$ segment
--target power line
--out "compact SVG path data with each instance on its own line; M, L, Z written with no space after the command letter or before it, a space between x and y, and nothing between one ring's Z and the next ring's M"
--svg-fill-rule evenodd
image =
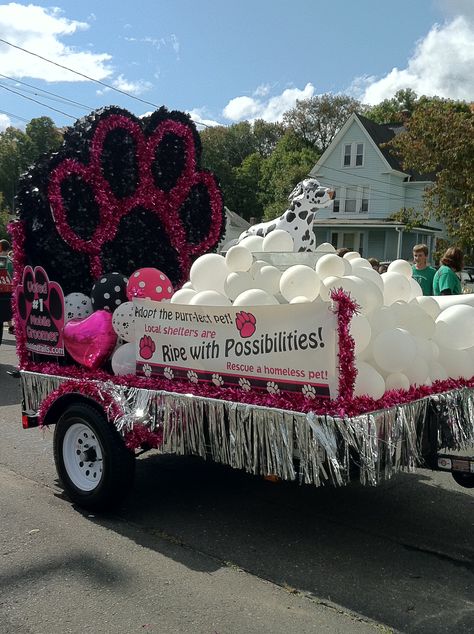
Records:
M30 97L26 97L26 96L21 94L21 93L7 87L1 84L0 83L0 88L4 88L3 89L18 95L28 100L36 103L50 109L63 115L71 118L75 120L77 118L74 116L69 114L62 111Z
M38 91L58 98L63 101L67 102L70 104L83 108L87 110L94 110L91 106L86 105L58 94L38 87L11 77L0 73L0 76L13 82L16 84L21 84ZM36 93L29 93L32 94L38 94Z
M160 108L157 104L145 100L123 90L115 87L100 80L95 79L85 74L70 68L36 53L14 44L0 37L0 42L45 61L79 76L119 93L136 100L147 105L153 106L155 108ZM201 122L194 122L208 128L212 127L205 123ZM71 116L70 114L65 116Z
M18 120L23 121L26 123L29 123L29 120L25 118L19 116L4 110L0 110L0 113L4 114L8 116Z

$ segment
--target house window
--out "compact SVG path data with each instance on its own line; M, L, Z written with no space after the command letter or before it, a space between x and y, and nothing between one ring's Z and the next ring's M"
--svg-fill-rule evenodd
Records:
M340 210L340 199L338 190L336 188L335 193L335 195L333 201L333 211L334 213L338 213Z
M352 148L351 144L348 144L344 146L344 156L343 165L346 167L350 167L351 163L351 153Z
M355 188L347 188L346 192L346 196L344 210L347 213L356 213L356 207L357 193Z
M364 156L364 143L354 143L350 144L344 144L343 167L356 167L363 166Z
M362 190L362 196L361 200L360 213L368 213L369 201L369 188L367 187L363 187Z

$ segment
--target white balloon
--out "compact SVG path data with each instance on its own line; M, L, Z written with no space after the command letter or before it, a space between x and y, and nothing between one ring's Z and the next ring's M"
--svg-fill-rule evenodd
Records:
M276 229L265 235L263 242L263 252L293 252L294 244L293 238L286 230Z
M423 296L423 292L421 287L417 281L413 278L409 278L410 286L411 288L410 301L416 298Z
M384 305L390 305L399 300L408 301L411 294L411 287L407 278L402 274L394 272L386 272L381 275L384 285Z
M228 275L224 284L224 290L227 297L232 301L240 294L246 290L253 288L255 284L254 280L248 272L240 271L238 272L232 272Z
M369 344L371 336L371 327L369 321L365 315L361 314L355 314L352 318L350 324L350 333L354 340L355 344L355 354L360 354Z
M82 319L92 314L93 311L91 299L83 293L76 292L68 294L64 298L64 322L66 323L72 319Z
M306 297L302 296L298 296L291 299L292 300L288 303L292 304L311 303L313 302Z
M366 279L375 284L383 294L384 286L383 281L381 275L371 267L370 268L364 267L358 267L355 274L363 279Z
M280 292L280 280L283 273L273 265L267 265L260 268L260 269L255 275L254 280L256 288L261 288L271 295L274 295Z
M126 343L126 344L119 346L114 352L111 359L111 363L112 369L115 375L121 375L136 374L135 345L135 343Z
M192 286L187 287L183 286L182 288L174 292L170 300L170 303L185 304L189 304L190 300L198 293Z
M416 297L415 302L427 313L435 320L441 311L440 307L433 297L429 296L419 296L421 297Z
M234 302L234 306L248 306L271 305L276 305L279 303L276 298L270 295L265 291L261 289L250 289L242 293L236 298Z
M224 283L229 273L225 259L222 255L211 253L200 256L195 260L190 269L190 280L193 286L196 291L213 290L224 294Z
M184 288L184 287L176 291L170 299L170 303L175 304L189 304L191 299L198 293L193 289L188 287Z
M468 294L463 294L447 296L433 296L432 299L437 303L441 310L443 310L451 306L461 304L467 305L474 306L474 293L466 293Z
M345 259L351 261L351 260L356 258L360 258L360 254L361 253L352 251L353 252L346 252L348 253L344 254L343 259Z
M429 366L429 375L432 381L443 381L448 379L448 374L444 367L437 361L433 361Z
M474 307L465 305L454 305L447 308L440 313L436 320L436 329L434 337L436 342L448 348L462 350L474 346Z
M358 396L367 395L376 400L380 399L383 395L385 391L385 382L382 376L369 364L363 361L358 361L356 364L357 374L354 387L354 396Z
M419 356L415 356L415 357L407 369L406 367L405 373L409 381L411 386L420 386L425 384L427 379L429 375L429 369L428 365L426 361L423 357Z
M263 260L258 260L254 261L249 271L250 274L254 279L259 270L264 266L267 266L269 263Z
M372 312L376 309L382 307L383 303L383 295L379 288L373 283L367 279L364 279L355 274L342 279L351 280L355 283L354 291L352 293L353 297L360 307L361 312L368 314Z
M117 307L113 313L112 320L112 325L117 335L122 339L128 342L131 342L135 340L135 309L132 301L124 302Z
M389 307L393 310L396 318L397 326L407 330L413 335L428 339L434 336L435 330L435 323L433 319L415 303L413 304L408 304L405 302L396 302Z
M253 253L263 252L263 242L264 238L260 236L254 235L250 235L245 238L239 242L239 246L243 246Z
M251 251L243 245L239 244L230 248L225 255L225 259L227 267L231 272L242 271L248 271L253 263L253 257Z
M352 274L352 267L349 259L343 258L340 259L342 259L344 267L344 276L346 276Z
M182 289L191 289L195 290L191 282L189 281L188 281L182 285Z
M374 311L368 316L372 331L372 338L373 338L382 331L396 328L396 321L394 313L390 307L383 306Z
M445 348L440 346L440 351L439 362L445 370L449 378L463 378L470 379L474 374L474 361L471 355L465 350L458 350Z
M372 266L368 260L364 258L360 257L356 258L351 258L350 263L352 267L353 272L355 272L355 269L364 268L369 268L373 270Z
M205 290L197 293L193 296L189 302L189 305L212 306L226 306L231 305L229 298L224 294L218 292L214 290Z
M315 270L308 266L304 265L295 265L288 268L282 275L280 281L280 291L285 298L289 301L296 296L304 296L313 301L318 296L321 282L319 277Z
M415 343L417 348L417 355L421 357L429 364L435 360L432 345L432 341L420 336L414 336Z
M412 277L412 266L405 260L401 259L397 259L390 263L388 267L387 272L393 272L401 274L408 279Z
M333 253L329 253L319 258L316 264L315 269L320 278L323 280L327 277L331 276L338 277L342 277L345 273L344 259Z
M416 346L413 337L406 331L396 327L395 329L385 330L378 334L373 342L373 356L377 364L385 371L390 373L405 371L414 360L416 352Z
M316 247L315 252L334 253L335 253L336 249L335 248L332 244L325 242L326 243L322 243Z
M410 382L406 375L400 372L395 373L391 373L385 378L386 390L397 390L401 389L408 390L410 386Z

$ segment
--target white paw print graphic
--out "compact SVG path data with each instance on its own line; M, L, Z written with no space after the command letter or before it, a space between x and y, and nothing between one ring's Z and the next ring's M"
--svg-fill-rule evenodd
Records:
M315 399L316 397L316 392L313 386L305 384L302 389L302 392L305 398L310 399Z
M278 386L275 382L271 381L267 382L267 391L271 394L279 394L280 392L280 390Z
M146 377L150 377L152 373L152 369L150 365L145 363L143 366L143 371Z
M168 367L165 367L164 372L165 377L168 379L172 380L174 377L174 373L172 369Z
M189 370L187 373L187 377L190 382L196 384L198 383L198 377L195 371Z
M239 385L241 388L243 390L247 392L251 390L251 386L249 381L245 378L240 378L239 381Z
M218 374L216 373L212 375L212 382L214 385L218 387L222 387L224 383L223 378Z

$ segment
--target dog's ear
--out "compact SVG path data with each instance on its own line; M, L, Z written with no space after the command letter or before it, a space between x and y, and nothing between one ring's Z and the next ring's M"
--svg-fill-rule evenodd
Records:
M297 184L293 191L289 194L288 199L290 201L291 201L296 197L302 194L304 190L303 181Z

